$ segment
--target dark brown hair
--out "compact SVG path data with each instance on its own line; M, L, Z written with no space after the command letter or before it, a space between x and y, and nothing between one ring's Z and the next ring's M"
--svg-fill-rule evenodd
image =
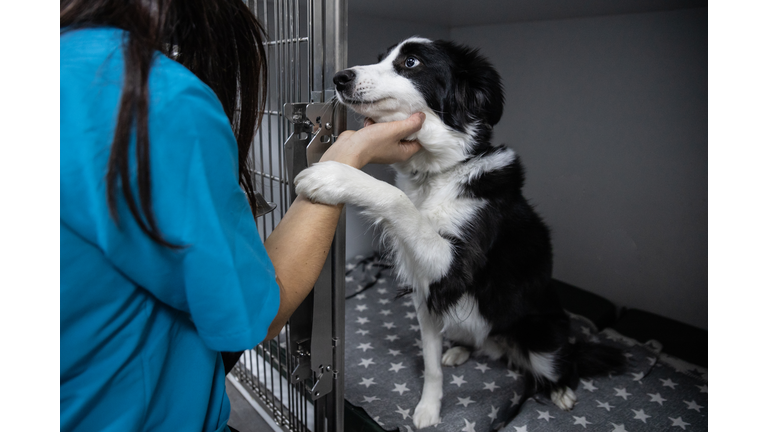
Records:
M123 48L125 62L124 81L117 122L107 169L107 199L112 217L118 223L117 192L119 186L136 223L153 241L170 248L180 247L165 240L157 227L152 208L148 125L149 99L148 79L154 56L159 51L182 64L213 90L222 104L238 143L239 183L246 193L254 216L257 210L253 181L248 169L248 158L255 130L260 124L264 109L267 80L266 56L263 44L265 30L241 0L60 0L60 27L66 31L88 27L109 26L126 30L126 37ZM129 153L131 134L135 129L138 178L138 205L130 186Z

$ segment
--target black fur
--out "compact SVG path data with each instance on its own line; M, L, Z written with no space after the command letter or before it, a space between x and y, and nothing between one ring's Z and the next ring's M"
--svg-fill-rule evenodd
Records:
M465 183L462 196L483 199L487 204L467 227L463 240L445 235L454 247L453 263L448 273L440 280L431 284L427 304L431 312L439 315L447 313L465 293L476 299L481 315L492 325L491 336L523 352L556 353L555 368L560 379L556 382L536 379L538 390L546 390L566 386L575 388L578 378L620 371L624 363L624 356L616 349L583 342L571 345L568 340L570 322L550 284L552 269L552 250L549 229L522 194L525 170L517 156L508 166L484 174ZM493 148L490 142L493 127L501 118L504 102L503 89L500 77L489 61L473 49L445 41L436 41L430 44L414 42L404 44L393 64L397 73L411 80L423 95L430 108L437 113L445 124L457 131L466 132L471 124L479 122L481 127L476 131L473 150L468 161L508 151L505 147ZM411 56L421 61L417 67L407 68L403 64Z
M471 295L476 301L480 315L491 325L490 338L514 357L527 359L530 352L553 356L554 381L532 372L532 387L539 390L574 388L579 378L620 371L626 360L619 350L586 342L568 343L570 321L550 283L552 271L552 251L549 228L523 196L524 170L519 157L510 157L508 165L483 172L478 177L464 177L459 198L475 198L485 203L457 236L440 234L451 243L453 253L451 266L444 276L430 285L426 304L431 313L438 316L448 314L464 295ZM447 41L422 42L418 40L409 40L379 57L379 62L399 46L399 52L392 62L395 72L413 83L431 109L448 128L472 135L472 143L462 164L474 163L486 158L502 159L500 153L512 153L509 148L491 146L492 129L501 119L505 100L500 76L488 60L475 49ZM355 71L341 71L334 79L339 94L350 93L354 87ZM413 171L411 180L418 185L433 173Z

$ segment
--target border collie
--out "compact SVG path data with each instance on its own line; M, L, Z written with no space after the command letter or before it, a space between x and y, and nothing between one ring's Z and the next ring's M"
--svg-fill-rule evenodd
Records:
M427 114L422 129L409 139L417 139L424 147L406 162L395 164L399 189L342 163L321 162L303 171L296 179L296 191L315 201L329 204L350 203L361 207L380 229L399 278L412 290L422 337L425 369L423 391L412 420L419 429L439 422L443 379L441 367L463 364L473 349L496 360L502 357L526 371L537 391L546 391L554 403L563 410L571 409L576 401L575 388L578 378L621 370L624 358L618 350L587 343L569 343L569 320L550 285L552 258L549 229L522 195L524 173L519 157L509 147L491 145L492 128L502 117L504 98L500 77L489 61L474 50L451 42L412 37L390 48L376 64L354 67L337 73L334 78L337 100L377 122L401 120L418 111ZM442 354L443 334L455 345Z

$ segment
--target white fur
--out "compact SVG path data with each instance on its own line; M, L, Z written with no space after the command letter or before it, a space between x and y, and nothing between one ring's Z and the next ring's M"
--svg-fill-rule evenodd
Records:
M440 319L429 312L424 302L426 297L417 293L413 297L422 338L422 347L425 370L424 375L424 381L421 398L415 409L413 417L414 425L418 428L424 428L438 423L443 393L442 389L443 379L441 366L442 346L442 337L440 333Z
M466 347L460 346L456 346L447 350L443 355L441 363L445 366L457 366L462 364L466 362L469 358L471 353Z
M552 391L550 396L552 401L560 408L563 410L571 410L574 406L577 399L575 394L569 387L564 387L559 389Z
M457 132L447 127L433 110L429 107L419 91L410 80L398 74L393 67L393 61L398 56L401 45L409 42L432 43L426 38L411 38L402 42L391 51L389 55L377 64L358 66L351 68L356 74L355 86L352 96L357 103L351 106L358 113L379 122L386 122L407 119L412 113L425 112L426 118L420 131L407 138L418 140L424 148L401 166L405 171L438 172L448 168L463 160L471 144L475 127L470 127L466 133ZM343 95L337 92L337 97L341 102L349 103Z
M450 339L464 344L478 348L482 346L491 330L490 324L480 315L476 301L472 297L465 294L456 305L451 308L447 313L442 316L443 326L442 333Z
M453 350L447 361L442 355L442 334L484 350L499 359L505 348L488 340L490 325L479 313L475 300L465 295L448 313L441 317L430 314L426 304L430 284L439 280L448 273L453 255L452 245L441 235L448 235L462 239L477 212L487 204L483 200L461 197L462 186L483 173L504 167L514 160L514 152L504 152L462 164L471 150L476 125L469 125L465 134L448 128L429 107L416 87L407 79L397 74L392 64L399 53L402 43L378 64L352 67L357 77L350 101L337 93L338 99L349 105L357 112L378 122L401 120L416 112L425 112L426 119L420 131L410 138L419 140L423 148L408 161L396 165L398 189L349 166L334 162L318 163L300 173L295 179L296 191L315 201L330 204L348 203L363 207L363 213L382 229L383 240L390 244L399 278L414 288L413 298L421 330L425 370L422 394L413 416L415 427L422 428L438 423L442 396L442 378L441 361L460 365L469 357L468 351ZM412 38L403 42L432 43L423 38ZM545 369L542 363L536 360L538 367ZM524 359L529 366L535 361Z

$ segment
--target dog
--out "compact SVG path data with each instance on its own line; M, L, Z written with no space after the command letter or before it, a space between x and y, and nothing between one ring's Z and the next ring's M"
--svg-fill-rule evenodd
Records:
M338 101L376 122L401 120L418 111L427 114L421 130L408 139L419 140L423 148L406 162L395 164L397 188L349 166L333 161L318 163L300 173L295 180L296 190L316 202L329 204L350 203L358 206L380 229L399 279L411 290L423 341L424 380L421 398L412 417L417 429L439 423L443 381L442 366L462 365L474 350L493 359L504 357L532 377L537 394L543 390L560 409L570 410L576 401L574 390L579 378L620 371L625 357L616 349L588 343L569 343L569 319L551 286L552 254L549 228L522 195L524 173L520 158L511 148L491 145L493 126L501 120L504 102L501 78L489 61L474 49L451 42L414 37L402 41L380 56L377 64L353 67L337 73L333 78ZM454 345L442 354L442 336L446 336Z

